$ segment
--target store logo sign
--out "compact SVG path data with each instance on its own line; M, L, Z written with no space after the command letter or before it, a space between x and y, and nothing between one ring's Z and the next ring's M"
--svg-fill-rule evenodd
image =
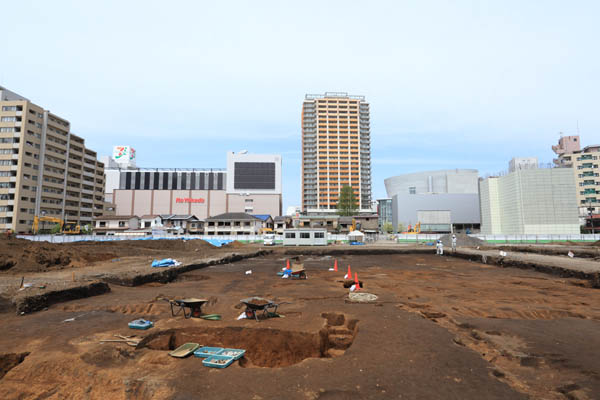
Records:
M202 198L176 198L176 203L204 203L206 199Z

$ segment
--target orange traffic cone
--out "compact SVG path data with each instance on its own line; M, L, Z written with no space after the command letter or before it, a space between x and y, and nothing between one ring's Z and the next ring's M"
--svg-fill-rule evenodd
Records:
M338 263L337 259L335 259L334 266L334 271L337 272L338 270Z
M348 269L347 273L345 277L345 279L347 279L351 280L352 278L351 269L350 265L348 265Z
M360 291L360 284L358 278L357 273L355 273L355 291Z
M290 269L290 262L288 258L286 261L286 269Z

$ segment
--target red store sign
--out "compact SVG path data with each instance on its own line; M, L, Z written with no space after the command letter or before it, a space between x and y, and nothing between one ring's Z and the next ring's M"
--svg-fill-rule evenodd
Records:
M176 203L204 203L206 199L202 198L176 198Z

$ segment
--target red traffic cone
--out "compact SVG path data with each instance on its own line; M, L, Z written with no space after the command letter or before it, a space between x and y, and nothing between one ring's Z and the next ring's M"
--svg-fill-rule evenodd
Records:
M338 270L338 263L337 259L335 259L334 266L334 271L337 272Z
M360 284L358 278L357 273L355 273L355 291L360 291Z
M348 266L348 270L347 273L345 277L345 279L347 279L351 280L352 278L351 268L349 264Z

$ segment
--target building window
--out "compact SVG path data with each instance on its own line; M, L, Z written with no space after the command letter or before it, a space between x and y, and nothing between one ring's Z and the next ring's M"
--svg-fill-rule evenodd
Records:
M119 227L125 227L125 222L123 221L119 221L118 224Z
M106 222L104 221L99 221L99 227L104 227L106 226Z
M409 187L409 194L416 194L416 187Z

